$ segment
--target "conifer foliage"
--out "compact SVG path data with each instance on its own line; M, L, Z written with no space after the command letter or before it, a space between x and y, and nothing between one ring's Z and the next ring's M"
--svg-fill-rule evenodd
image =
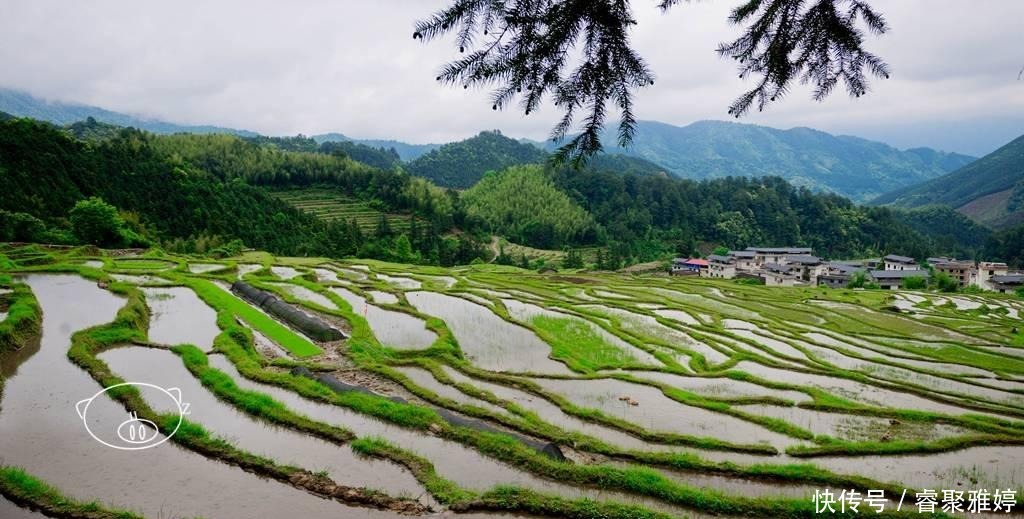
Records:
M492 107L495 111L518 100L526 114L534 112L548 95L564 115L551 131L552 140L560 140L573 130L577 114L584 112L581 131L560 148L554 159L585 159L602 149L600 134L611 107L619 112L618 141L623 148L631 142L636 128L633 98L634 90L654 84L654 75L630 43L630 28L636 24L629 0L454 0L445 8L416 24L413 38L428 41L453 32L462 57L445 65L436 80L451 85L493 87ZM885 19L863 0L746 0L731 12L730 20L745 30L738 39L718 46L718 54L738 61L740 79L753 75L760 78L755 87L739 96L728 111L737 118L755 105L759 110L786 94L794 80L812 84L814 100L823 100L842 81L851 95L857 98L868 91L866 73L888 78L888 66L879 58L864 49L864 25L869 32L880 34L888 29ZM662 0L658 5L666 11L680 0Z

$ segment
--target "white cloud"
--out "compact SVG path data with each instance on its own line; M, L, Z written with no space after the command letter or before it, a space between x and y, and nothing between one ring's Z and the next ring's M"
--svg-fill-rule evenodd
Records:
M433 81L439 66L458 54L448 41L423 44L411 38L413 22L445 4L444 0L303 0L292 2L261 0L182 1L178 2L7 0L0 18L0 84L54 99L79 102L175 122L239 127L271 134L341 132L352 136L426 142L464 138L483 129L501 128L508 135L544 138L558 115L551 107L527 117L517 110L491 111L487 92L444 87ZM744 121L778 127L805 126L884 139L901 146L928 144L952 150L971 140L955 135L914 134L893 129L948 124L951 132L982 130L986 120L1019 121L1024 131L1024 82L1015 79L1024 62L1023 3L995 0L874 0L893 28L889 34L871 38L868 45L892 65L893 79L874 83L870 95L851 101L841 91L824 103L814 103L801 88L764 112L745 117ZM632 0L639 23L632 38L657 75L658 83L638 93L638 116L680 125L704 118L726 119L726 106L746 86L736 76L733 63L715 56L714 46L735 37L739 30L725 19L738 0L681 3L665 15L658 11L653 0ZM1014 130L1011 122L1001 133L971 147L993 147ZM974 126L953 125L958 121L973 121Z

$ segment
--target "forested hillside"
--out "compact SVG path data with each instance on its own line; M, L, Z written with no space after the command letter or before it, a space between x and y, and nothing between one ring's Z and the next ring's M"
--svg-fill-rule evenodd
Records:
M735 248L765 244L781 245L787 244L813 247L818 253L834 258L871 256L896 251L921 257L934 250L931 240L912 229L897 212L888 209L859 207L839 195L819 194L793 186L776 177L712 179L700 182L659 176L623 176L605 172L563 170L554 172L554 183L588 210L615 245L616 256L649 258L666 248L682 254L691 253L699 243L716 243Z
M155 135L131 129L118 129L94 121L62 128L26 119L0 121L0 197L0 239L121 246L150 243L186 252L244 245L292 255L356 256L448 265L488 256L484 245L492 232L537 248L602 247L605 267L684 254L706 253L713 246L802 245L830 258L874 256L894 252L920 257L936 254L974 255L983 250L994 259L1020 257L1013 249L1022 233L992 235L947 208L927 208L909 213L881 207L861 207L844 198L796 187L777 177L698 180L677 179L634 159L594 163L584 169L553 168L545 163L515 166L490 174L462 195L396 169L386 170L357 161L348 152L325 152L323 146L305 137L246 139L228 135ZM319 200L345 201L325 214L350 214L351 218L318 218L319 204L313 203L308 214L271 195L270 190L318 190ZM83 215L108 220L108 232L91 232ZM363 213L371 209L381 215L372 225ZM288 195L292 204L303 197Z
M23 119L12 119L0 123L0 200L0 241L22 240L56 243L95 243L109 247L155 243L186 252L241 241L244 245L292 255L360 256L448 264L467 262L486 253L470 236L445 237L446 230L463 219L449 195L419 179L373 168L343 157L313 153L286 152L223 135L188 135L158 136L124 128L114 137L88 144L49 124ZM354 222L325 222L275 198L257 184L284 185L316 184L377 201L384 207L404 208L422 215L425 224L401 236L386 227L368 236ZM68 219L79 202L93 196L114 207L115 213L104 223L117 232L84 235L87 229ZM89 239L97 234L106 237L102 243ZM94 204L95 213L106 214L103 208Z
M319 143L312 138L299 135L292 137L271 137L263 136L249 137L244 140L261 146L274 148L284 151L293 151L311 153L320 153L347 157L361 163L381 169L393 169L401 166L401 159L395 150L369 146L349 141L334 141Z
M351 138L339 133L329 133L325 134L315 135L311 137L319 143L338 142L351 142L374 148L381 148L389 150L394 150L399 156L402 161L411 161L423 155L440 147L440 144L412 144L390 139L359 139Z
M919 185L891 192L876 198L873 203L883 205L889 204L902 207L916 207L935 204L942 204L955 208L977 221L996 228L1006 228L1024 222L1024 135L990 154L949 174Z
M480 180L487 171L498 171L514 165L544 162L548 154L534 146L505 137L498 132L482 132L476 136L462 141L446 144L408 163L407 169L410 173L427 179L440 186L461 189L468 188Z
M480 218L488 231L504 236L515 242L528 244L538 248L557 249L567 245L598 242L597 227L588 213L562 192L558 190L540 165L524 165L511 167L499 173L488 173L475 185L462 195L468 218Z
M624 149L614 146L614 135L606 136L606 151L641 157L660 165L681 177L700 180L733 176L779 176L794 185L825 192L834 192L862 202L888 191L922 182L947 173L972 161L973 157L923 148L901 151L884 144L854 137L838 136L807 128L783 130L747 124L716 121L701 121L682 127L651 121L640 121L631 147ZM549 148L557 145L548 143Z
M902 218L916 231L931 238L934 244L933 248L945 254L960 258L973 258L997 237L991 230L973 221L964 215L947 206L934 205L900 211Z

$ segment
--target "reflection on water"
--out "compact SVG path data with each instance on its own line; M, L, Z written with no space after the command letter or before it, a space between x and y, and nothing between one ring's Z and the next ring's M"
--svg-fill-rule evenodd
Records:
M260 478L235 467L207 459L169 443L148 450L132 452L113 450L98 443L87 434L75 410L75 403L102 389L91 377L66 358L72 332L112 320L125 301L78 277L59 275L31 275L26 277L43 310L43 332L39 351L19 365L17 374L6 380L0 410L0 450L5 464L20 466L74 498L99 501L139 512L147 516L210 517L233 519L288 517L335 518L339 517L394 518L394 514L354 508L316 497L285 484ZM89 413L104 417L104 421L123 420L125 409L109 399L98 399L90 405Z
M201 424L214 435L228 439L238 448L286 464L290 464L314 471L325 470L336 482L352 486L362 486L383 490L393 496L417 497L424 491L410 473L397 465L377 460L357 458L351 449L254 419L219 400L196 380L174 353L165 350L137 347L125 347L107 351L100 355L113 372L127 380L142 380L163 387L180 387L184 399L191 404L191 420ZM165 399L146 399L158 413L174 412L173 403Z
M346 289L338 287L329 289L347 301L351 307L353 312L362 316L366 319L374 335L381 344L398 349L421 349L429 347L437 338L436 334L425 328L425 322L415 317L401 312L383 309L367 303L365 299Z
M216 323L217 313L204 302L190 289L183 287L171 287L169 288L142 288L151 314L148 336L151 342L167 345L192 344L205 351L211 351L214 341L220 330Z
M443 319L453 333L461 348L471 362L480 367L487 370L546 373L571 373L564 365L549 358L552 349L528 329L506 322L485 307L460 298L432 292L419 291L405 294L409 303L422 313Z
M780 449L798 443L796 439L770 431L755 424L724 414L682 404L667 397L658 388L611 379L576 380L534 379L536 383L548 390L562 395L580 406L598 409L617 417L651 430L714 438L735 443L768 443ZM634 405L624 398L628 398L638 405Z

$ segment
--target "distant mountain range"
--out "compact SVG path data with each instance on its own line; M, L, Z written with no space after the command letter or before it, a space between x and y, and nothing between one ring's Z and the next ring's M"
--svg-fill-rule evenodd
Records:
M595 158L594 165L607 169L618 168L637 173L667 172L683 178L702 179L732 176L779 176L794 184L818 191L835 192L858 202L866 202L882 194L922 183L955 170L973 161L975 157L923 148L899 150L885 144L848 136L837 136L807 128L784 130L732 122L703 121L680 127L652 121L641 121L633 144L630 148L607 147L608 155ZM375 148L394 149L409 171L449 187L465 188L477 181L486 170L540 161L546 154L534 152L539 148L548 151L556 147L556 143L487 138L494 132L486 132L466 140L447 144L411 144L393 140L354 139L338 132L313 136L317 143L350 141ZM23 92L0 89L0 111L65 125L91 117L100 122L135 127L156 133L226 133L249 137L258 136L254 132L214 126L188 126L140 118L94 107L41 100Z
M367 139L357 139L346 136L340 133L328 133L313 136L311 137L319 143L330 142L341 142L348 141L376 148L394 149L402 160L408 162L416 159L425 154L440 148L443 144L411 144L395 140Z
M489 171L500 171L511 166L544 163L550 158L547 152L530 143L509 138L496 131L485 131L469 139L446 144L407 163L405 169L411 173L428 179L440 186L461 189L472 187ZM587 166L595 170L637 175L666 174L666 168L641 158L615 153L607 153L592 157Z
M66 125L92 118L100 122L121 126L129 126L159 134L186 133L206 134L213 133L225 133L248 137L257 136L256 132L206 125L182 125L156 120L140 118L92 106L43 100L24 92L0 88L0 111L21 117L28 117L61 125Z
M881 205L893 205L901 207L918 207L932 205L947 205L955 208L961 213L976 221L997 229L1005 228L1024 223L1024 135L993 152L953 172L921 184L890 192L875 199L873 203Z
M730 176L779 176L793 184L815 190L839 193L861 203L886 192L923 182L947 173L973 161L975 157L923 148L902 151L882 143L849 136L837 136L809 128L778 129L754 125L717 121L701 121L682 127L651 121L639 121L632 146L619 149L610 133L605 139L607 152L640 157L660 165L681 177L695 179L719 178ZM537 144L549 150L556 148L559 144L547 142Z

